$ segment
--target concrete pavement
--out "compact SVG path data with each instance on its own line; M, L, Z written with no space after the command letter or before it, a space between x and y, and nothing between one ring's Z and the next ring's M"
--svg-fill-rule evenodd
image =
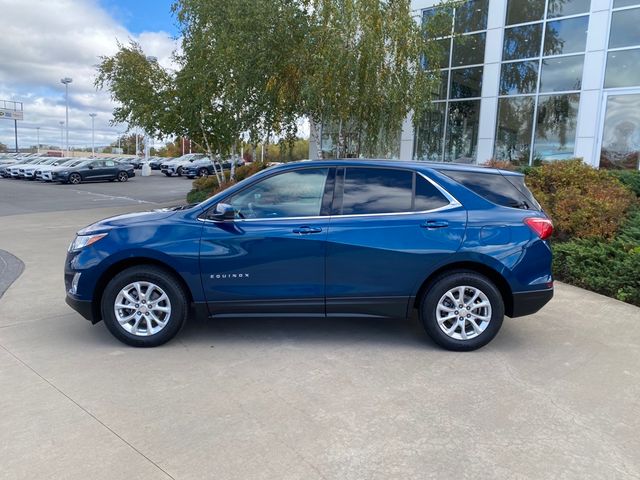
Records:
M64 212L6 216L0 229L0 247L23 260L27 268L0 301L0 478L140 479L353 479L640 478L640 309L560 283L555 299L537 315L505 321L501 333L489 346L472 353L452 353L435 348L413 320L329 319L240 319L190 323L174 341L157 349L131 349L115 341L101 323L94 327L65 305L62 272L65 250L77 229L104 216L132 210L132 206Z

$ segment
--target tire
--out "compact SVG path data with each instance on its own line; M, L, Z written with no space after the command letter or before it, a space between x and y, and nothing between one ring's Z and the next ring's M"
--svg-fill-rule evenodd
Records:
M161 172L164 173L167 177L171 177L173 175L169 172Z
M68 183L71 184L76 185L81 183L82 182L82 178L80 174L76 173L71 173L68 178Z
M209 173L207 169L205 168L200 168L202 169L198 170L198 176L201 177L207 177Z
M178 176L182 176L183 171L182 167L178 167L176 171L176 172Z
M119 172L117 176L117 180L120 182L127 182L129 178L127 172L122 171L120 172Z
M420 307L420 318L426 332L435 343L446 349L456 351L470 351L478 349L490 342L500 330L504 317L504 304L502 296L496 285L486 277L475 272L458 270L443 274L437 278L423 297ZM463 302L456 304L460 298L461 287L465 287ZM479 306L487 302L487 306Z
M161 345L172 339L180 330L187 321L189 303L186 293L174 276L161 268L153 266L137 266L126 269L115 276L107 285L102 296L101 307L102 318L111 334L125 344L136 347L153 347ZM155 286L150 295L158 300L160 292L165 293L168 300L162 300L156 304L148 303L156 308L169 308L169 314L150 309L153 313L137 313L145 310L146 306L141 303L136 304L129 302L126 297L122 295L122 291L129 288L136 282L140 282L143 295L148 293L149 285ZM128 292L133 292L128 296L134 300L142 300L136 293L136 288L132 287ZM166 322L163 327L152 315L167 315L159 319ZM132 307L120 309L116 312L115 304L121 305L126 303ZM131 316L131 320L125 323L120 322ZM119 321L116 315L121 316ZM159 329L156 333L153 329ZM139 311L136 306L140 307Z

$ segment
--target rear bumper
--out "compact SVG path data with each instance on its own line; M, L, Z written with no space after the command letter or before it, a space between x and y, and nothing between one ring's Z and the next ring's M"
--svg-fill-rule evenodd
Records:
M553 288L533 291L529 292L513 293L513 306L511 314L508 316L514 318L533 314L537 312L553 298Z

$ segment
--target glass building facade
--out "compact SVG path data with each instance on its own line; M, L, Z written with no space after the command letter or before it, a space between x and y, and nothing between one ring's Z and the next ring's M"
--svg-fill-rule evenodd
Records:
M405 123L399 149L399 158L448 162L483 163L492 158L522 164L577 157L592 165L607 168L640 168L640 0L470 0L453 10L451 35L435 39L442 46L443 58L424 67L439 70L441 82L422 122L415 130L409 118ZM433 12L434 0L413 0L413 7L419 19L427 19Z

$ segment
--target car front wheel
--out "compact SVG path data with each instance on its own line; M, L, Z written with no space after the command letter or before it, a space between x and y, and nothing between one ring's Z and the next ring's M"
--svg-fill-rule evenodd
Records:
M198 176L201 177L207 177L208 175L208 170L205 168L201 168L198 172Z
M69 174L68 183L75 185L80 184L82 180L82 177L77 173L72 173L70 176Z
M126 344L137 347L155 347L165 343L175 336L187 320L188 310L187 296L179 282L170 274L161 268L150 266L139 266L129 268L116 275L108 284L104 291L101 304L102 317L109 331L119 340Z
M119 182L127 182L129 178L127 173L125 172L119 172L117 178Z
M439 345L449 350L460 351L469 351L477 349L489 343L497 334L501 327L504 316L504 304L500 291L487 277L471 271L455 271L443 275L437 278L423 298L420 310L420 318L427 334Z

